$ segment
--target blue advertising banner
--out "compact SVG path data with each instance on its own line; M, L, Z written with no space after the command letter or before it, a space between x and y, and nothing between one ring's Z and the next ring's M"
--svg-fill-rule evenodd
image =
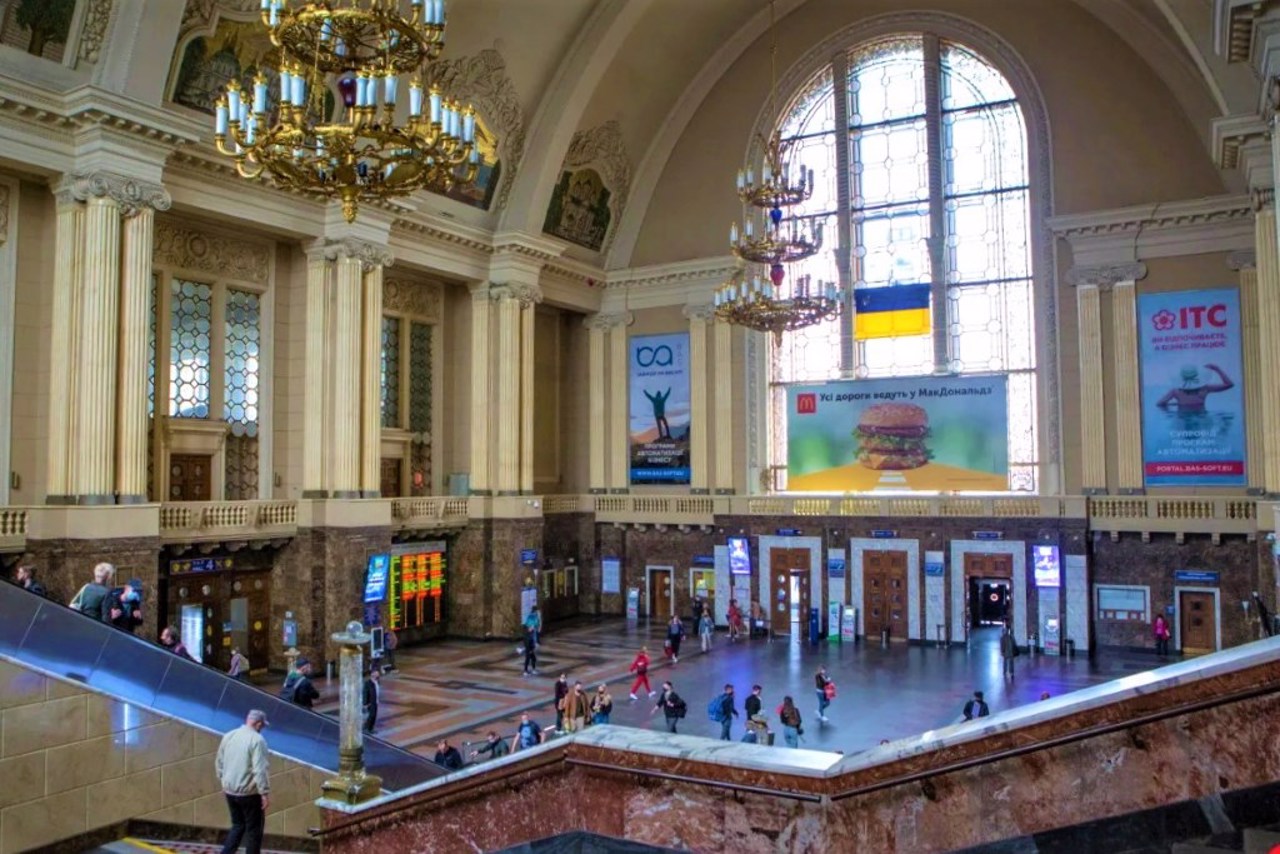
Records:
M1138 327L1140 340L1144 482L1151 486L1222 486L1246 484L1245 425L1239 298L1234 288L1142 294L1138 299Z
M690 484L690 452L689 445L690 411L689 338L687 333L631 337L629 343L629 422L630 480L632 484Z
M1004 491L1008 489L1007 385L1005 376L971 376L963 377L921 377L834 382L818 385L787 386L788 489L792 491L857 492L878 490L963 491Z

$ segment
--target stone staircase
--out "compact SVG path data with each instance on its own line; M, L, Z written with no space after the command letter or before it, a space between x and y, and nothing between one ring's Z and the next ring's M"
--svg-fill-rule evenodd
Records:
M1238 831L1215 834L1201 839L1175 843L1170 847L1171 854L1237 854L1242 851L1246 854L1280 854L1280 824L1264 827L1253 827Z

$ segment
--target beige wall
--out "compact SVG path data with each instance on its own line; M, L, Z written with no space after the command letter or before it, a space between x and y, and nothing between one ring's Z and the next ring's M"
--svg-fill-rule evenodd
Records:
M562 404L564 388L561 382L561 368L564 357L562 337L562 310L549 306L541 305L536 308L534 337L533 442L534 492L544 494L562 493L563 449L560 439L564 414Z
M18 475L20 486L10 491L10 503L16 505L44 503L47 468L49 368L52 302L56 213L54 196L47 186L23 182L20 188L18 207L20 227L15 300L11 469Z
M280 486L273 486L271 494L263 497L286 498L300 498L303 488L303 458L307 261L300 245L277 244L274 287L275 297L273 387L273 472L281 478Z
M449 474L471 471L470 452L471 448L470 411L472 395L471 364L472 328L471 296L467 288L462 286L446 286L443 291L443 322L439 328L444 337L444 366L443 370L444 396L442 423L439 428L443 432L444 450L442 461L442 491L447 492Z
M583 315L565 311L561 317L561 360L559 376L562 392L560 396L561 430L554 440L559 444L562 462L560 490L565 493L586 493L589 488L589 433L604 431L604 425L590 423L589 418L590 395L588 331L583 325Z
M228 827L227 808L214 771L214 759L220 736L159 716L55 678L48 677L7 660L0 660L0 789L0 854L27 850L131 818L204 827ZM319 811L313 804L327 773L273 755L271 762L271 805L265 830L270 833L307 837L307 828L319 825Z

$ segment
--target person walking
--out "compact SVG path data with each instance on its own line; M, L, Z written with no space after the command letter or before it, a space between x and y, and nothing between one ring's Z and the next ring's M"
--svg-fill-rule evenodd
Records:
M173 627L165 627L161 633L159 641L160 645L179 657L189 660L194 660Z
M977 717L984 717L990 714L988 706L984 699L984 695L982 691L975 691L972 698L965 705L963 710L964 721L970 721Z
M534 649L540 644L540 639L542 628L542 617L538 606L533 605L523 624L526 631L532 636Z
M437 744L437 750L432 760L438 765L450 771L462 769L464 763L460 752L445 739L441 739Z
M228 806L231 825L222 849L222 854L232 854L238 850L242 841L247 854L260 854L265 821L265 814L269 806L269 752L266 741L260 732L269 725L264 711L254 709L247 713L244 725L225 734L221 740L215 759L215 770Z
M542 731L540 725L533 721L527 711L520 715L520 722L512 742L512 751L534 747L542 742Z
M523 650L524 655L523 675L527 676L532 675L537 675L537 660L536 651L537 647L536 632L525 625L524 630Z
M651 716L662 709L667 728L670 733L677 733L677 725L680 718L684 717L687 712L686 702L675 692L671 681L665 681L662 685L662 692L655 706L651 712Z
M725 684L723 694L721 695L720 714L719 720L721 727L720 740L730 741L733 718L739 716L734 701L734 688L732 684Z
M595 695L591 700L592 724L609 724L613 705L613 699L606 686L603 682L598 687Z
M762 686L757 684L752 686L752 692L744 702L744 707L747 719L750 720L761 713L762 707Z
M678 659L681 643L685 635L683 624L678 615L673 614L667 626L666 643L673 664L678 663Z
M742 613L736 599L730 599L727 615L728 629L728 635L730 643L738 641L741 637L742 619Z
M246 657L242 654L238 648L233 648L228 670L228 675L232 678L242 682L246 681L250 666Z
M15 580L16 584L29 592L42 597L47 597L47 592L44 586L35 579L36 569L34 565L27 564L17 567Z
M385 667L386 671L392 671L397 670L395 662L395 652L398 647L398 638L396 632L391 629L387 629L384 634L383 649L384 653Z
M570 686L567 679L567 673L561 673L558 678L554 686L554 706L556 713L556 718L555 733L560 734L564 733L565 699L570 691Z
M93 572L93 581L83 585L70 602L69 607L95 619L110 623L110 614L107 605L107 597L116 572L114 565L103 562L95 566Z
M782 726L784 742L787 747L798 748L799 744L799 737L803 732L801 715L791 696L785 696L781 705L778 710L779 720Z
M699 596L694 596L691 604L692 624L696 630L700 625L701 618L707 610L705 600Z
M1163 614L1157 614L1153 624L1153 633L1155 641L1156 653L1159 657L1165 657L1168 655L1171 632L1168 623Z
M364 733L372 734L376 725L380 700L380 670L376 665L371 667L363 685Z
M714 629L714 621L709 612L704 611L699 618L697 627L701 643L701 649L704 654L708 652L711 648Z
M648 669L651 661L646 648L642 646L629 668L629 672L635 673L636 677L629 692L630 700L635 701L637 698L636 691L642 687L647 692L649 697L653 697L656 693L652 690L648 677Z
M311 665L308 659L300 658L296 664L296 669L287 676L280 695L282 699L309 710L313 708L314 701L321 696L310 679Z
M1010 678L1014 678L1014 659L1018 653L1017 646L1010 627L1006 624L1002 632L1000 640L1000 649L1003 665L1002 673Z
M828 677L826 666L820 666L815 675L815 685L817 700L817 718L824 723L828 721L825 712L834 697L835 691L834 682Z
M506 740L499 737L495 731L490 731L487 735L487 740L481 747L470 752L470 759L476 759L482 754L487 754L486 758L490 759L494 759L509 755L510 749Z
M575 682L572 689L564 701L564 725L565 731L570 733L580 731L585 728L590 712L591 698L585 693L581 682Z

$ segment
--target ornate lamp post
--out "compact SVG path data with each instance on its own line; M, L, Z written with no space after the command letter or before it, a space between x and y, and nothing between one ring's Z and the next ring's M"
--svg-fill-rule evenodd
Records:
M339 775L325 782L321 787L325 798L351 805L362 803L379 795L381 791L381 778L366 773L363 763L362 695L363 691L363 647L369 643L370 637L359 622L351 621L344 632L332 634L332 640L341 646L339 670L340 722Z

